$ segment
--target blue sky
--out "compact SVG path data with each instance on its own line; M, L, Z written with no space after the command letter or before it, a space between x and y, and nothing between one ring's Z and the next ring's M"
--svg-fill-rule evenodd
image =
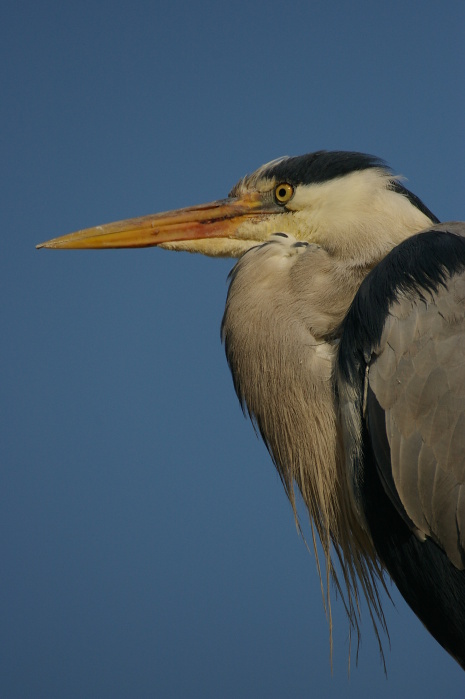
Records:
M246 697L463 697L464 674L428 635L393 589L394 607L385 600L391 647L386 640L386 680L366 614L358 663L347 676L347 625L341 603L335 603L334 668L331 674L327 628L314 561L296 531L290 506L265 449L241 414L218 336L231 262L156 250L89 252L35 251L35 243L87 226L224 197L241 176L274 157L327 149L358 150L379 155L408 178L408 186L443 220L462 218L465 174L463 37L465 8L462 2L218 2L18 2L4 2L0 21L1 83L2 300L1 545L0 695L5 698Z

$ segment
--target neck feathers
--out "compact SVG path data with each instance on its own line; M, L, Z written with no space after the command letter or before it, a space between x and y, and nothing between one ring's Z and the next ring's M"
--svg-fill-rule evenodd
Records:
M361 584L369 602L371 614L383 624L376 583L380 570L370 539L359 524L350 499L341 453L334 383L334 371L337 343L332 337L361 281L361 277L343 277L341 264L320 247L295 241L292 236L279 234L244 255L233 269L222 328L222 335L237 394L243 408L250 416L269 449L297 518L294 484L298 487L310 515L312 533L316 532L322 544L326 574L322 580L325 606L330 617L329 579L333 579L339 591L344 597L351 625L358 633L357 585ZM332 559L333 552L343 562L342 573L347 594L343 594ZM319 279L330 280L326 296L318 296ZM335 300L349 296L345 304Z

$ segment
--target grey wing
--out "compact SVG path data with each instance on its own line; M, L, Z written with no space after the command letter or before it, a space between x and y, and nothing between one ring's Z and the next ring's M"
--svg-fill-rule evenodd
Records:
M401 295L390 308L378 347L373 355L367 371L367 413L368 424L375 447L391 454L377 459L385 487L401 515L408 519L420 538L428 536L441 546L457 568L465 568L465 272L454 275L434 292L426 292L423 298ZM379 428L380 415L386 435L380 441L374 434Z

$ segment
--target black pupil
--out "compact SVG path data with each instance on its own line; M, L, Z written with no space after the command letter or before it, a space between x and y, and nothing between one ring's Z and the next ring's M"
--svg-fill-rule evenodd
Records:
M287 190L283 187L282 186L279 190L279 195L282 199L283 198L286 196L287 192Z

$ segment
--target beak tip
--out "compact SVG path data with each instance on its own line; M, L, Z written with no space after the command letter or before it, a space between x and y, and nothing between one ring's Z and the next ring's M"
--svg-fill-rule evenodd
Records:
M38 249L51 249L59 247L59 246L53 244L53 240L49 240L36 245L35 248Z

